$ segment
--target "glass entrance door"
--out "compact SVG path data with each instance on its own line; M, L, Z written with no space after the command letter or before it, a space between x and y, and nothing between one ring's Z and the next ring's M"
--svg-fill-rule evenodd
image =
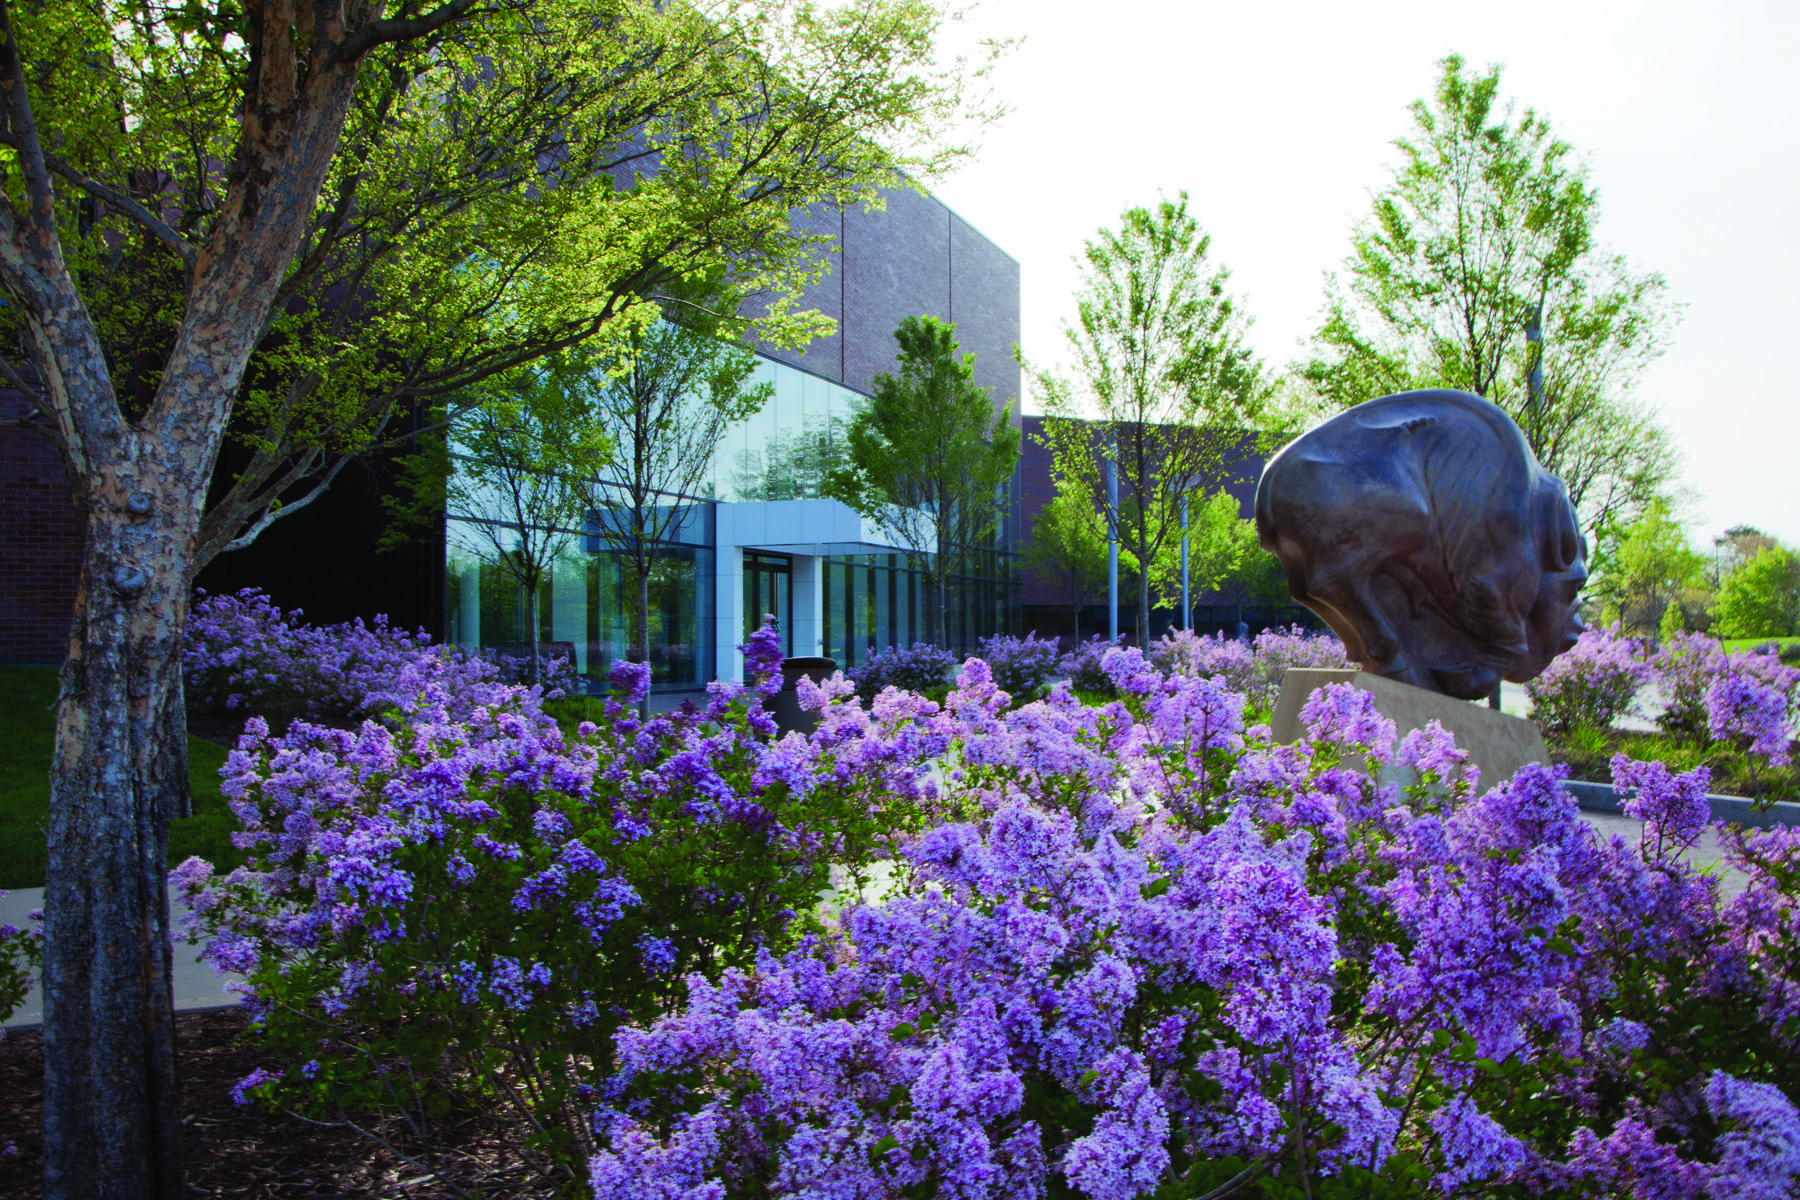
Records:
M791 655L792 600L791 591L791 559L785 556L745 550L743 569L744 591L744 635L746 639L762 625L765 616L772 616L781 635L783 653Z

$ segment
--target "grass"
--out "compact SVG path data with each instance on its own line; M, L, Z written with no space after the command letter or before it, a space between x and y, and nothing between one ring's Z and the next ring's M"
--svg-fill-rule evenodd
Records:
M1766 637L1762 638L1747 638L1727 639L1723 641L1723 645L1727 651L1736 651L1749 650L1772 643L1784 647L1800 643L1800 637Z
M1754 772L1744 752L1720 742L1655 733L1585 727L1546 737L1553 761L1570 765L1572 778L1604 782L1611 778L1611 757L1620 753L1641 761L1660 761L1677 773L1705 765L1711 771L1709 793L1753 797L1760 791L1761 799L1793 800L1800 791L1800 773L1793 767L1781 768L1757 767Z
M57 685L54 667L0 666L0 890L43 886L45 863L45 828L48 813L49 777L54 739L54 709ZM226 748L191 736L188 743L190 780L195 816L171 822L169 860L172 865L190 856L203 857L225 870L242 863L244 854L230 845L229 834L237 826L220 792L218 774L227 754Z

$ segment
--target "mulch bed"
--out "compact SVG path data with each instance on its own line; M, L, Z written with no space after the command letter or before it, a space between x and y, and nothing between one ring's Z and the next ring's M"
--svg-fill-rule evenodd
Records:
M315 1126L252 1106L239 1107L230 1099L230 1086L261 1064L254 1049L234 1044L248 1020L242 1012L226 1011L178 1015L175 1023L184 1112L182 1146L190 1194L248 1200L331 1200L439 1197L452 1194L448 1189L351 1129ZM17 1154L0 1155L0 1197L21 1200L42 1196L42 1041L37 1029L0 1037L0 1149L12 1141ZM506 1145L504 1120L493 1113L455 1113L446 1121L446 1141L453 1146L455 1179L467 1191L486 1196L524 1198L551 1194Z

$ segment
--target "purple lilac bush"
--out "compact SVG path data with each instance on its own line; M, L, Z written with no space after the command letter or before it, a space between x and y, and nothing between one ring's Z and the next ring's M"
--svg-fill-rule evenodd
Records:
M618 1197L1421 1196L1776 1197L1800 1184L1800 834L1732 831L1725 850L1748 884L1732 899L1681 855L1705 827L1705 774L1618 761L1614 781L1646 828L1638 844L1598 837L1548 767L1483 782L1441 726L1398 737L1364 692L1333 686L1308 701L1300 744L1275 746L1222 678L1160 672L1135 648L1100 655L1116 700L1090 707L1065 689L1013 709L984 662L969 659L944 703L892 689L865 705L845 678L797 685L818 729L776 741L756 689L716 685L705 713L637 722L632 678L603 722L564 740L518 689L459 720L427 689L404 727L246 736L229 783L259 862L221 882L192 862L177 870L215 962L246 970L270 1067L243 1083L244 1098L314 1112L380 1101L430 1126L432 1098L492 1077L547 1172L565 1171L571 1194ZM834 862L860 872L883 855L897 868L890 894L827 911L810 902Z
M420 1162L441 1160L438 1123L450 1092L505 1081L496 1094L517 1116L520 1146L549 1179L574 1180L574 1164L596 1149L582 1111L605 1083L615 1030L665 1010L688 972L715 973L790 946L818 921L812 910L835 865L855 869L895 852L894 835L919 824L934 799L923 765L946 750L928 701L890 691L868 712L852 702L814 737L777 739L762 700L781 687L779 635L764 629L744 648L753 686L713 684L706 707L641 721L634 710L649 684L643 664L617 664L603 722L585 722L570 739L541 711L538 691L487 682L473 702L442 675L423 677L395 725L366 721L354 732L296 721L278 738L256 717L226 764L223 790L242 826L234 841L253 854L247 866L221 878L195 858L170 873L189 909L185 923L217 969L242 973L260 1047L278 1066L241 1082L237 1099L265 1101L320 1121L368 1110L403 1119Z
M648 1027L621 1031L618 1075L597 1119L609 1147L591 1163L595 1196L1190 1196L1305 1173L1311 1194L1786 1196L1800 1170L1793 1069L1775 1066L1800 1038L1793 904L1800 845L1788 832L1738 835L1732 854L1752 884L1731 904L1677 855L1704 828L1704 778L1621 762L1617 781L1648 828L1640 846L1596 837L1550 769L1535 767L1483 794L1449 735L1435 725L1399 741L1362 692L1326 688L1307 705L1308 742L1281 748L1242 724L1243 701L1213 680L1158 674L1132 649L1105 656L1120 702L1087 708L1065 692L1006 713L979 661L968 663L947 717L958 726L950 799L974 810L907 843L903 886L888 903L854 906L826 934L718 977L690 976L687 1007ZM1343 766L1354 754L1402 766L1414 783L1381 785Z
M1123 644L1124 634L1116 640L1109 640L1097 634L1084 641L1079 642L1058 661L1058 669L1067 679L1071 688L1088 695L1111 696L1114 691L1113 681L1102 665L1105 654Z
M24 1000L35 981L34 973L42 962L42 930L24 930L10 923L0 923L0 1021L7 1020ZM33 910L32 917L41 922L41 910ZM0 890L0 898L5 898L6 892Z
M409 634L389 626L384 616L329 626L304 624L299 611L285 612L254 587L229 595L207 595L202 589L188 619L183 653L185 689L189 703L198 709L262 715L281 725L294 717L345 728L416 696L423 680L436 678L453 704L476 703L494 683L521 682L516 663L469 655L454 648L434 646L424 631ZM558 695L576 679L566 657L548 664L547 696Z
M1258 687L1256 659L1249 642L1219 634L1203 635L1184 629L1171 631L1149 647L1148 657L1154 668L1166 674L1177 674L1192 678L1222 678L1229 689L1249 697Z
M1059 659L1057 643L1053 640L1039 639L1034 632L1028 632L1024 638L996 635L979 642L979 656L991 669L996 686L1020 702L1034 700L1056 671Z
M1149 649L1149 661L1160 671L1196 677L1221 677L1254 708L1264 712L1272 710L1278 695L1282 676L1289 667L1344 668L1351 666L1341 640L1329 633L1319 633L1296 627L1267 629L1248 643L1219 634L1199 635L1190 630L1173 630Z
M866 701L875 699L883 690L891 687L917 693L923 693L944 687L957 663L954 654L920 641L909 647L892 646L870 654L863 664L850 670L847 675L855 684L857 693Z
M1548 731L1564 732L1580 727L1608 728L1620 717L1632 711L1638 693L1653 673L1641 644L1622 635L1617 624L1609 629L1594 628L1584 631L1573 648L1556 658L1539 676L1524 685L1531 700L1533 717Z

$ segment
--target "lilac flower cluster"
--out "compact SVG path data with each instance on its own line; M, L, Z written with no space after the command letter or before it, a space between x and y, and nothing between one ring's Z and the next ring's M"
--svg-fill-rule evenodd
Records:
M389 626L383 616L366 625L360 619L331 627L304 624L298 611L284 612L256 588L234 594L211 596L201 591L187 621L183 655L185 687L189 703L199 708L264 716L282 724L295 717L345 728L409 702L428 679L440 682L457 710L495 701L504 671L495 663L432 644L424 631L408 634ZM565 683L571 678L566 665L553 668L553 677Z
M919 641L910 647L891 646L870 654L863 664L850 670L847 675L855 684L857 693L865 700L872 700L888 687L923 693L943 687L956 663L954 654Z
M980 657L992 669L995 685L1019 701L1034 699L1056 671L1059 659L1057 643L1053 640L1041 639L1029 631L1023 639L999 634L979 642Z
M1617 625L1607 629L1594 628L1584 631L1573 648L1554 659L1542 673L1524 686L1533 706L1533 717L1547 730L1566 731L1579 727L1609 728L1619 717L1632 711L1639 691L1653 674L1642 645L1622 635Z
M1156 669L1167 674L1177 674L1193 678L1220 678L1226 687L1247 697L1257 688L1258 680L1256 660L1249 642L1220 634L1200 635L1191 630L1173 630L1149 647L1148 659Z
M1760 650L1726 652L1721 642L1707 634L1686 633L1670 638L1650 661L1652 675L1664 703L1657 722L1668 732L1697 737L1724 737L1766 747L1755 752L1766 757L1775 752L1779 722L1790 720L1800 699L1800 670L1781 662L1777 654Z
M22 1002L34 983L33 973L42 962L41 910L33 910L41 928L27 931L9 923L0 924L0 1021L5 1020ZM0 898L4 898L5 892L0 890Z
M523 690L454 717L443 683L428 683L400 722L351 733L298 725L278 740L255 726L229 767L228 789L258 860L223 882L195 862L174 873L219 967L245 971L272 1062L244 1091L293 1104L413 1105L400 1062L452 1063L480 1078L508 1053L546 1082L527 1115L582 1158L595 1196L1192 1195L1268 1172L1283 1188L1374 1173L1426 1194L1788 1196L1800 1178L1800 833L1731 834L1726 849L1750 885L1731 900L1678 853L1703 827L1705 776L1620 760L1614 779L1647 829L1640 845L1598 838L1550 768L1532 767L1487 789L1441 726L1399 736L1363 691L1335 684L1310 698L1300 743L1276 746L1224 674L1161 670L1138 649L1100 645L1095 666L1114 700L1088 706L1066 687L1016 707L985 661L970 658L941 702L893 687L864 703L844 676L796 687L817 728L776 740L755 686L715 685L705 710L642 721L628 708L644 680L628 670L606 718L566 740ZM852 885L840 909L815 902L835 871ZM751 643L752 677L768 680L779 651ZM874 889L868 868L884 857L895 866L889 890Z
M1110 695L1112 686L1111 680L1103 666L1103 659L1107 652L1123 644L1123 634L1118 641L1108 640L1097 634L1086 640L1079 642L1058 661L1058 669L1067 679L1070 686L1080 692L1095 695Z
M1291 667L1346 669L1350 664L1341 641L1332 634L1311 632L1297 626L1287 629L1268 629L1248 643L1219 634L1201 636L1189 630L1172 631L1150 648L1149 659L1158 670L1195 677L1220 677L1228 688L1245 696L1252 707L1265 712L1273 709L1285 671Z
M897 1194L1141 1196L1171 1184L1176 1164L1225 1160L1321 1178L1352 1168L1430 1181L1435 1195L1509 1188L1528 1194L1631 1194L1638 1181L1668 1181L1671 1195L1787 1195L1799 1180L1795 1070L1759 1048L1800 1043L1800 837L1758 835L1735 852L1757 882L1731 905L1676 853L1705 825L1704 776L1621 760L1614 780L1648 828L1641 847L1596 837L1551 769L1534 767L1484 793L1449 733L1434 726L1400 738L1363 693L1342 684L1314 694L1302 744L1275 747L1220 679L1161 673L1136 650L1110 647L1101 662L1118 701L1089 708L1065 691L1007 711L981 662L966 663L958 690L933 723L947 742L944 810L963 815L904 843L901 886L886 902L853 904L819 939L720 977L689 975L686 1008L620 1035L620 1077L596 1119L606 1144L590 1165L596 1196ZM1724 1044L1745 1050L1727 1065L1707 1057ZM1719 1037L1695 1038L1694 1021L1718 1025Z
M459 1064L474 1087L502 1059L537 1079L527 1124L567 1126L568 1097L601 1084L615 1029L663 1009L685 971L722 969L792 943L834 864L864 866L922 820L931 795L927 767L945 752L939 706L893 691L865 711L840 675L828 685L836 700L812 742L795 734L779 740L760 700L771 674L779 689L779 640L770 630L745 647L756 685L716 685L706 708L640 720L633 707L647 684L645 668L622 663L613 673L620 692L570 739L541 711L539 691L486 683L461 696L442 675L414 679L418 689L393 722L343 731L296 720L279 738L255 717L225 766L223 790L241 826L233 841L253 853L248 865L222 878L195 858L171 872L188 929L215 968L243 974L263 1047L279 1069L246 1081L240 1091L329 1117L360 1104L429 1128L436 1084L417 1062ZM583 1148L580 1122L562 1132Z
M1778 766L1788 764L1795 730L1790 717L1790 699L1779 688L1763 682L1747 673L1732 672L1715 679L1707 690L1708 727L1712 737L1732 743L1753 756Z

